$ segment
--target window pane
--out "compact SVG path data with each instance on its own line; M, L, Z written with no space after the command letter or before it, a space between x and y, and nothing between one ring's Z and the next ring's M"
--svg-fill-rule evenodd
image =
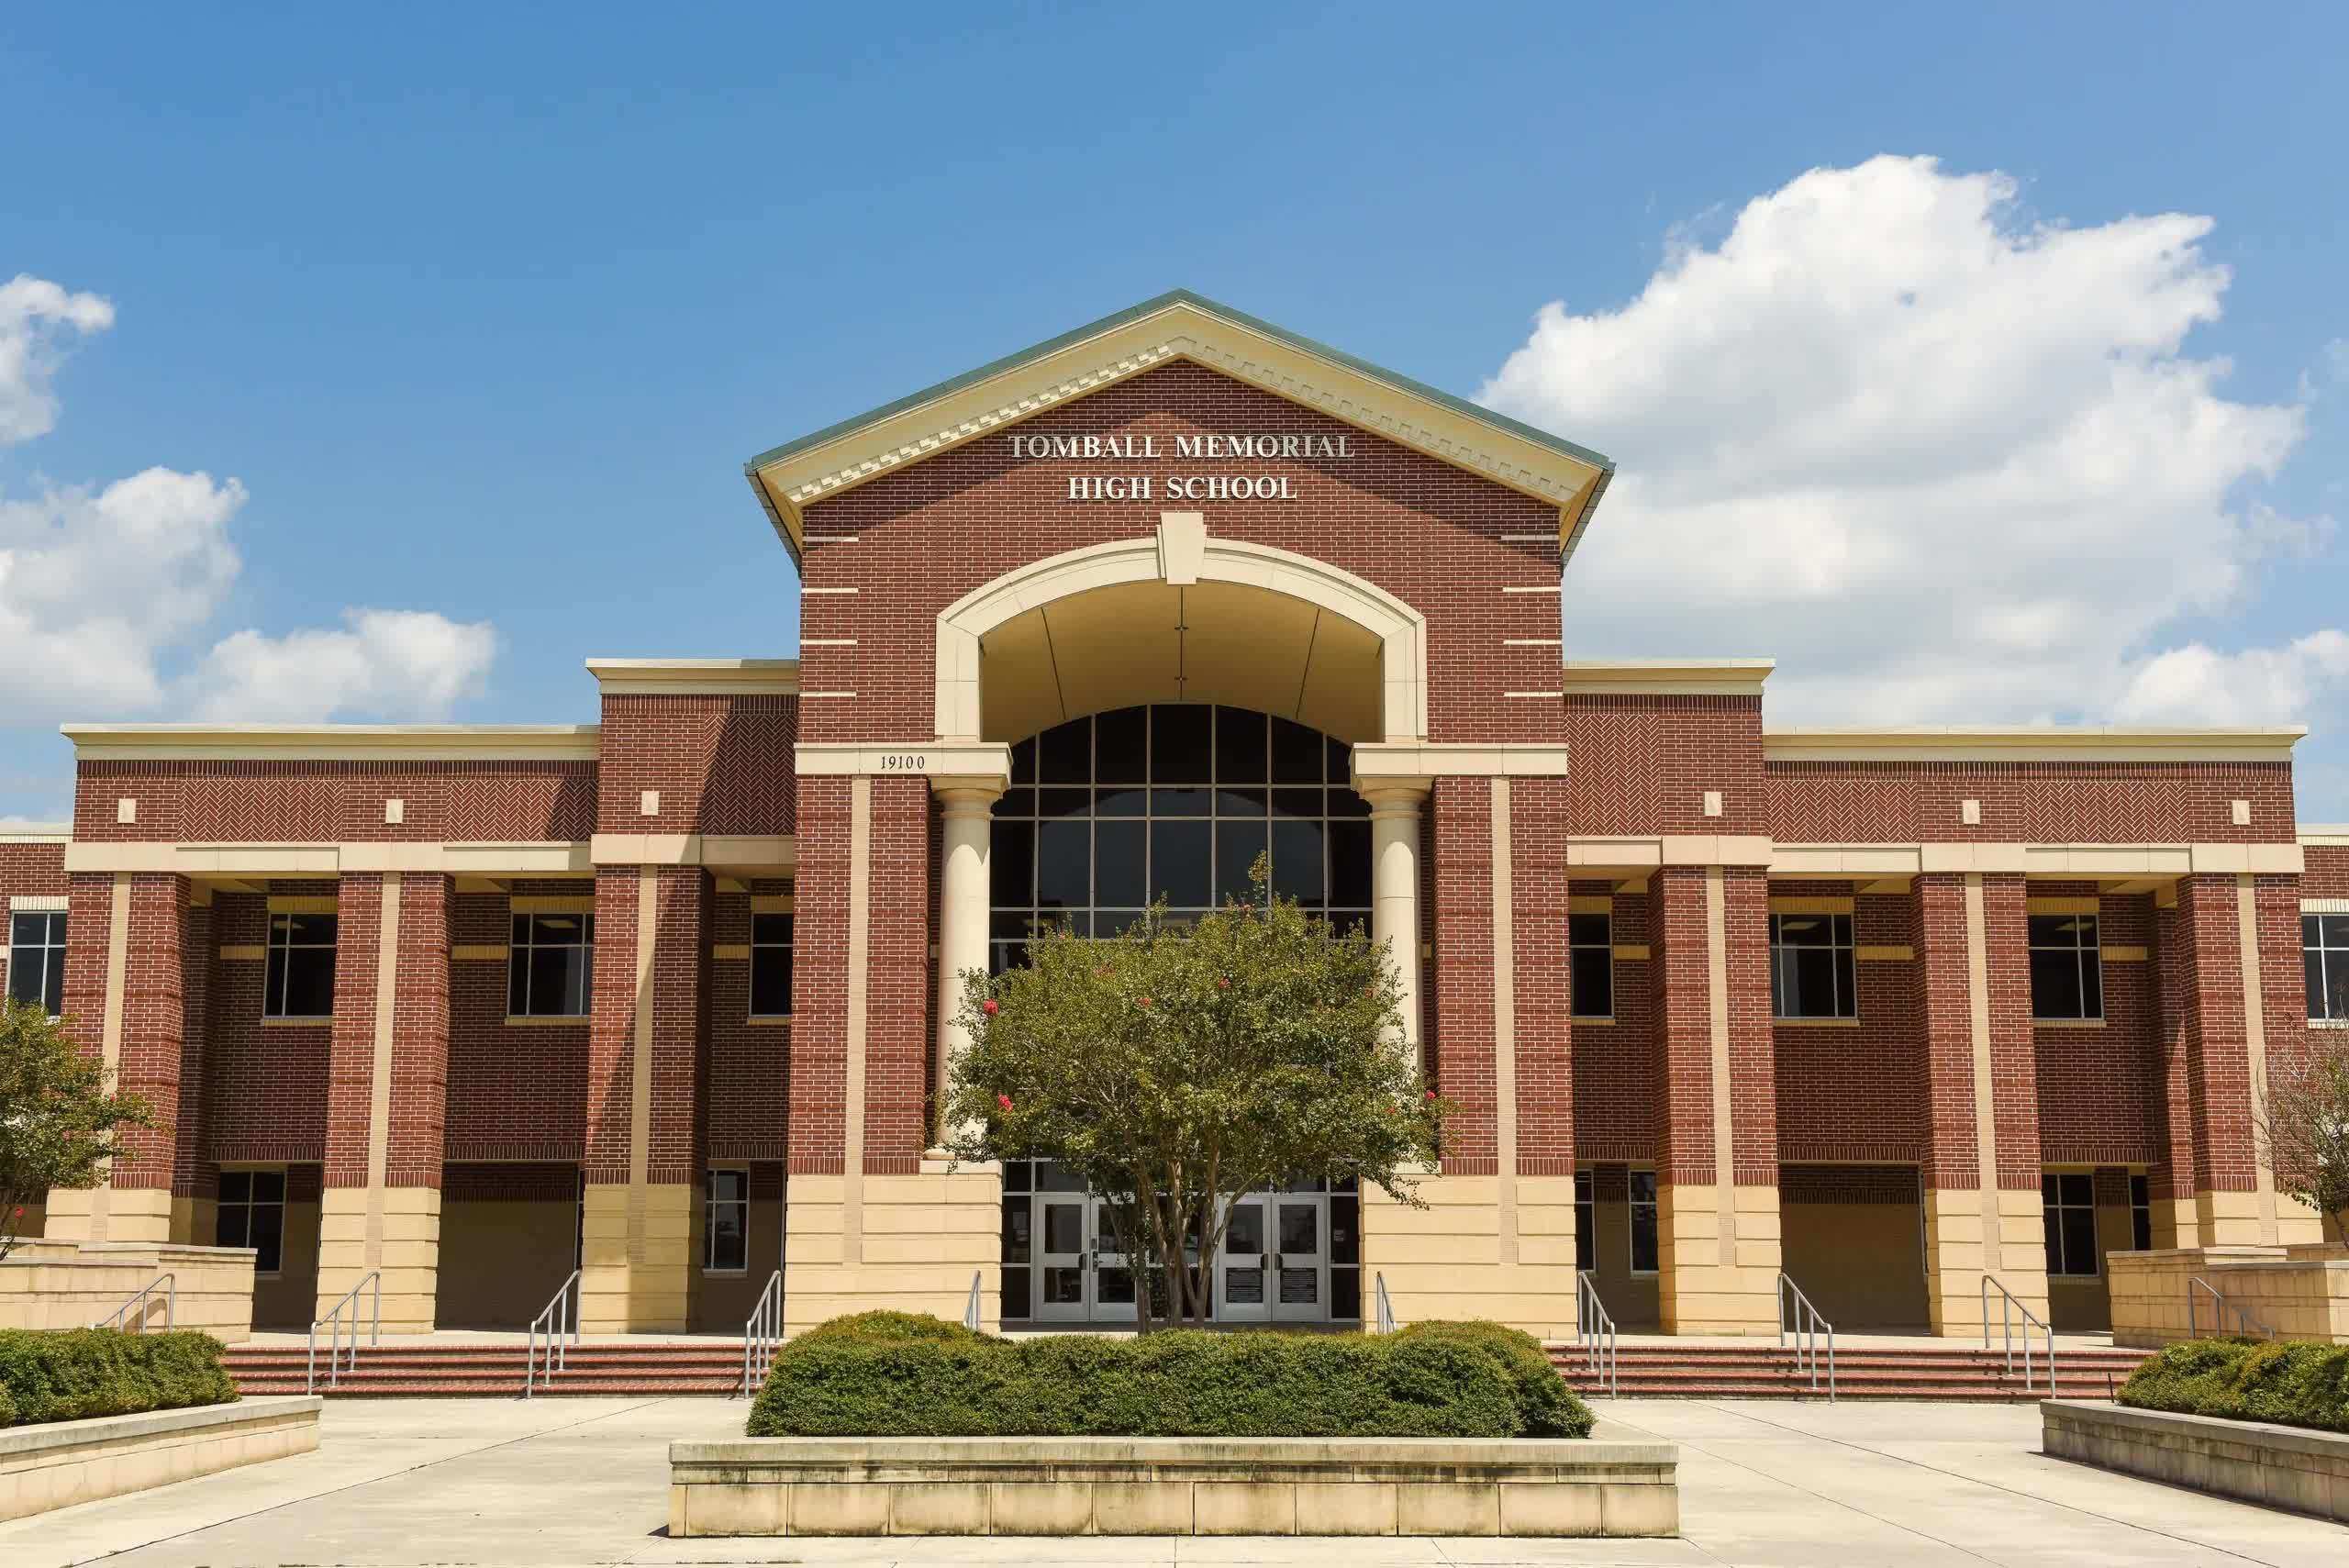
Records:
M223 1204L242 1204L250 1201L251 1187L251 1173L244 1171L225 1171L219 1173L218 1199Z
M1323 782L1324 749L1322 737L1317 732L1286 718L1272 718L1272 781L1276 784L1318 784Z
M2328 949L2326 958L2327 1017L2336 1018L2349 1018L2349 953Z
M43 950L18 945L12 947L9 959L7 984L8 996L20 1003L39 1003L44 999L45 966ZM2317 985L2312 982L2310 991L2312 996L2320 994Z
M1806 1018L1830 1018L1837 1016L1835 990L1835 959L1831 949L1803 947L1793 951L1791 1016Z
M1073 720L1045 731L1039 739L1039 781L1042 784L1090 784L1092 724L1089 718Z
M295 914L282 917L289 922L291 941L297 945L317 945L331 946L337 940L338 917L326 914Z
M1217 817L1261 819L1266 816L1267 791L1261 788L1219 787L1213 794L1213 812ZM1296 794L1307 792L1282 792L1286 794Z
M1216 742L1215 776L1219 783L1262 784L1267 778L1266 716L1238 708L1219 707L1216 709Z
M282 1206L256 1206L250 1212L250 1234L247 1244L256 1248L255 1272L259 1273L275 1273L281 1271L284 1211Z
M2337 949L2349 948L2349 914L2321 916L2324 945L2329 948Z
M263 1013L265 1017L284 1017L285 978L287 950L273 944L268 950L265 971Z
M529 991L530 1012L540 1016L560 1016L571 1010L573 961L580 949L564 947L537 947L529 951Z
M1611 951L1604 947L1571 949L1571 1011L1575 1017L1604 1018L1612 1017L1611 979Z
M1362 820L1331 823L1328 840L1330 866L1331 902L1334 908L1366 908L1372 902L1372 865L1370 824Z
M224 1203L217 1213L216 1245L223 1247L242 1247L250 1245L250 1207L243 1204L230 1205Z
M1207 821L1164 820L1152 822L1152 890L1154 895L1163 895L1174 909L1207 907L1210 892L1210 828Z
M2085 1018L2102 1018L2100 951L2094 946L2084 950L2079 956L2079 965L2082 999L2081 1017Z
M1213 792L1204 788L1162 788L1152 789L1150 806L1152 815L1159 817L1206 817L1211 813Z
M40 945L46 941L46 919L39 914L18 913L12 916L10 939L12 950Z
M1833 951L1833 962L1835 974L1834 1016L1841 1018L1856 1017L1856 992L1855 954L1851 945L1846 941Z
M1102 784L1139 784L1146 781L1147 708L1137 706L1119 709L1096 717L1097 778Z
M1607 946L1611 941L1611 921L1609 916L1603 914L1575 914L1569 917L1569 943L1575 946Z
M1326 906L1323 827L1318 822L1284 820L1274 824L1273 849L1273 884L1275 891L1283 897L1296 899L1310 912Z
M1634 1204L1631 1212L1631 1267L1633 1272L1642 1273L1656 1272L1658 1267L1657 1230L1656 1210L1653 1204Z
M509 1017L529 1016L529 948L518 946L512 949L509 955L509 987L507 1012Z
M1091 906L1090 865L1091 823L1082 820L1040 822L1037 878L1038 906L1047 909L1082 909Z
M284 1171L251 1172L251 1195L254 1202L283 1205L285 1195L285 1176Z
M2032 915L2027 917L2028 942L2031 947L2054 947L2071 948L2078 945L2076 932L2076 917L2065 915Z
M1249 874L1257 858L1267 851L1267 824L1262 820L1246 821L1226 820L1215 824L1216 864L1214 900L1219 906L1228 899L1252 903L1256 895Z
M1208 783L1211 709L1203 706L1167 705L1153 706L1151 710L1152 736L1151 778L1154 784L1202 784Z
M779 946L764 946L752 949L750 1013L757 1017L776 1017L788 1015L792 1008L792 949Z
M61 949L52 949L47 956L42 999L46 1011L53 1016L61 1014L62 985L64 967L64 954Z
M2033 1017L2060 1019L2082 1018L2078 953L2075 951L2035 949L2030 952Z
M1147 825L1140 821L1103 820L1095 824L1095 897L1100 906L1131 907L1147 902L1146 847Z
M2323 953L2314 946L2304 949L2304 986L2307 1002L2307 1018L2314 1019L2329 1017L2324 979ZM16 991L12 981L12 995Z
M2067 1273L2076 1275L2092 1275L2098 1273L2099 1265L2095 1231L2095 1216L2092 1208L2067 1207L2061 1211L2063 1217L2065 1264Z
M336 952L332 948L296 948L288 951L285 974L284 1016L290 1018L327 1018L332 1015Z
M2066 1207L2091 1207L2094 1200L2093 1177L2085 1173L2068 1173L2058 1175L2058 1190L2060 1201Z
M2063 1251L2063 1232L2059 1209L2052 1206L2044 1208L2043 1214L2044 1251L2046 1271L2051 1275L2060 1276L2065 1273Z
M1823 916L1774 916L1777 941L1783 946L1825 946L1831 941L1832 934L1831 917Z
M991 903L997 907L1029 908L1033 903L1034 826L1029 822L998 820L992 825L990 852Z
M1274 817L1303 819L1318 818L1325 814L1327 793L1318 788L1289 787L1270 791L1272 810Z
M1032 738L1015 743L1011 749L1011 783L1015 784L1032 784L1035 781L1035 741Z

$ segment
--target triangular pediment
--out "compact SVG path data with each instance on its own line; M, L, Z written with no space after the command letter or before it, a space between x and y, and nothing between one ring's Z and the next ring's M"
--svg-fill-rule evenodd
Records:
M1597 452L1189 293L1174 291L763 453L744 465L751 485L796 559L804 539L800 517L807 506L1165 363L1192 361L1557 506L1562 552L1570 549L1612 474L1613 463Z

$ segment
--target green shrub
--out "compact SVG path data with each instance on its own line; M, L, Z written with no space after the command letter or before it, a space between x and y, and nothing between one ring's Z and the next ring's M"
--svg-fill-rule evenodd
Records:
M2140 1365L2116 1396L2120 1404L2143 1408L2349 1432L2349 1347L2301 1341L2207 1340L2170 1345Z
M1491 1437L1587 1435L1592 1417L1564 1385L1531 1336L1493 1324L1430 1324L1397 1336L1174 1330L1129 1339L1059 1334L1013 1342L933 1319L873 1312L830 1322L786 1344L777 1357L748 1421L750 1436L1312 1436Z
M211 1336L195 1332L131 1333L115 1329L95 1329L61 1331L0 1330L0 1425L43 1423L233 1402L239 1395L220 1362L222 1345Z

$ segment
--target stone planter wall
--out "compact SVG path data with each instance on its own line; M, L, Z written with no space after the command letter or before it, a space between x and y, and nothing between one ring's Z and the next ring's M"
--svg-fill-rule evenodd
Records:
M2349 1343L2349 1248L2308 1245L2287 1247L2229 1247L2108 1253L2107 1260L2114 1343L2124 1346L2153 1349L2188 1339L2188 1281L2199 1276L2273 1330L2278 1339ZM2212 1303L2196 1292L2200 1335L2214 1333ZM2228 1314L2225 1328L2232 1332L2234 1318Z
M2349 1435L2190 1415L2143 1410L2092 1401L2056 1400L2042 1402L2044 1452L2221 1496L2349 1522Z
M320 1396L291 1396L183 1409L0 1429L0 1519L13 1518L317 1449Z
M672 1443L671 1536L778 1535L1253 1535L1676 1536L1676 1447L1667 1443L1573 1440L1364 1439L779 1439Z
M0 1265L0 1329L79 1329L111 1314L161 1273L174 1274L176 1289L174 1328L208 1332L228 1344L250 1338L255 1251L251 1249L149 1243L35 1240L21 1242ZM166 1325L161 1293L143 1310L143 1327L160 1329Z

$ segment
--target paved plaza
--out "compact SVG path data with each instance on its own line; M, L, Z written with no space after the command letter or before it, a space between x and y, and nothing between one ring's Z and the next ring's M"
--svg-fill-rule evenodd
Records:
M2310 1564L2349 1562L2349 1529L2041 1457L2036 1408L2025 1406L1618 1401L1602 1404L1601 1436L1664 1438L1681 1444L1684 1539L1660 1541L1198 1540L667 1540L665 1446L672 1438L736 1435L746 1407L722 1399L346 1401L328 1405L318 1452L0 1525L0 1564L35 1568L102 1561L119 1568L256 1568L260 1565L496 1565L756 1562L831 1564L1345 1562L1352 1568L1410 1564Z

